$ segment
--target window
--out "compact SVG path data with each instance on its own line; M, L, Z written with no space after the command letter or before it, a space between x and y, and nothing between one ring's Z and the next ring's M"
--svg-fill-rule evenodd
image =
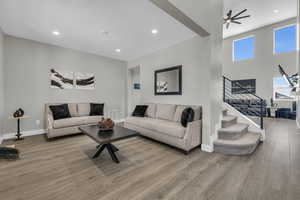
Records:
M238 40L235 40L233 43L233 61L239 61L243 60L250 59L254 58L254 40L255 40L254 36L252 36Z
M295 51L297 48L297 26L295 25L292 25L281 28L275 29L274 32L274 53L277 54L293 51Z
M295 100L293 95L292 97L291 94L292 89L289 85L287 81L282 77L275 77L273 80L273 94L274 100Z

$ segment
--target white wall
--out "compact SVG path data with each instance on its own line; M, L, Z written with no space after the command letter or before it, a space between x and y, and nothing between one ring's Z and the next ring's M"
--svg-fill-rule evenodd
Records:
M4 60L3 56L4 44L3 40L4 36L1 27L0 28L0 139L3 132L3 128L4 110L4 73L4 66L3 68Z
M296 19L291 19L285 21L261 28L239 35L225 39L223 43L223 71L224 75L233 80L246 79L256 79L256 91L258 95L270 102L270 100L273 96L273 77L277 77L281 75L278 70L278 65L281 64L284 68L288 74L292 75L298 72L296 65L296 60L297 52L290 52L277 55L273 55L273 29L276 28L296 23ZM253 59L236 62L233 62L232 57L232 44L234 40L242 38L253 35L255 36L255 58ZM280 102L280 106L290 106L292 102L288 102Z
M22 127L24 131L38 130L43 128L44 108L44 104L48 102L106 102L106 111L109 109L120 109L122 117L125 115L126 106L126 92L127 88L126 75L126 62L121 61L68 49L63 48L22 39L9 36L4 36L5 49L4 54L5 62L4 66L5 82L5 114L6 118L21 106L31 118L22 120ZM50 89L50 68L65 70L70 70L76 72L85 72L94 73L96 77L96 90L68 90ZM5 120L5 133L16 132L16 121ZM40 120L41 124L37 125L35 120Z

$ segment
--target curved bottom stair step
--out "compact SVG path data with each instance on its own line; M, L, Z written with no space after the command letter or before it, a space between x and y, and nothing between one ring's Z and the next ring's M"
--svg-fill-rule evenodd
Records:
M214 142L214 151L217 152L232 155L247 155L253 153L258 145L260 141L260 134L256 133L249 132L245 134L240 138L235 140L228 140L218 139L215 141Z

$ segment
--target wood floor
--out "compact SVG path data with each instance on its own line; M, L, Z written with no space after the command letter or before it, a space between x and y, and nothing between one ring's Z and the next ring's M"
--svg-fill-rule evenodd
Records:
M98 158L93 161L90 157L94 153L96 145L91 139L82 135L64 138L48 142L41 136L28 137L23 141L17 142L17 146L21 151L21 159L14 161L0 161L0 200L112 200L116 199L127 200L143 199L152 200L159 199L198 200L207 199L214 200L218 199L227 200L237 199L250 200L300 200L300 134L296 133L295 121L283 120L266 120L267 132L267 141L259 146L252 156L227 156L215 153L206 153L197 149L187 156L177 150L144 138L133 138L115 143L120 150L118 153L121 163L117 164L112 161L106 151ZM6 141L5 144L15 143L12 141Z

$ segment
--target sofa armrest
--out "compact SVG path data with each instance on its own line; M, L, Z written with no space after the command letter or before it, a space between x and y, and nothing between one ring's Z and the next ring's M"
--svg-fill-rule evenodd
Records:
M184 138L185 140L185 145L186 149L190 150L194 148L195 147L200 145L202 141L202 120L195 120L197 121L189 122L186 129L186 133Z
M54 120L52 115L51 114L47 114L46 117L46 130L48 130L53 129L53 124Z

